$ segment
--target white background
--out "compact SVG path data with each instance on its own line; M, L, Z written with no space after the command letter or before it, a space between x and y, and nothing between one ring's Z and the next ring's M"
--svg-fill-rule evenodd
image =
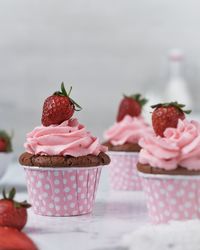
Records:
M200 65L199 48L200 28L199 30L200 17L199 13L200 2L196 0L185 1L181 0L77 0L0 0L0 127L10 129L14 129L15 133L14 145L17 152L22 150L22 145L25 139L25 133L40 123L41 110L43 101L46 97L58 89L61 81L65 81L66 85L73 85L72 95L84 108L79 116L81 121L96 135L101 135L103 130L114 122L116 110L122 93L132 93L140 91L144 93L151 90L158 94L164 89L167 75L167 54L169 49L173 47L181 47L186 53L186 69L185 73L195 102L195 111L199 110L198 100L200 76L199 69Z

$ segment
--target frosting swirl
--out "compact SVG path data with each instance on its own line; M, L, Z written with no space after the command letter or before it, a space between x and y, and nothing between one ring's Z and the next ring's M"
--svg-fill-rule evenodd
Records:
M181 120L181 118L178 122L177 128L167 128L164 133L164 137L157 136L153 135L142 138L139 142L139 144L142 148L139 155L139 162L143 164L148 164L152 166L168 170L176 169L179 165L188 169L189 170L200 170L200 123L195 121Z
M47 127L43 126L37 127L31 132L27 134L27 139L24 145L27 152L32 154L47 155L70 155L75 157L88 155L89 154L97 155L101 152L107 152L107 147L101 145L98 138L94 137L85 129L84 125L80 124L77 119L71 119L66 121L65 121L59 125L52 125Z
M114 146L118 145L122 145L125 143L138 143L139 139L148 134L154 133L153 132L149 125L145 122L143 117L139 116L140 117L132 117L128 115L127 115L119 122L115 122L115 124L107 130L104 134L105 139L112 143Z

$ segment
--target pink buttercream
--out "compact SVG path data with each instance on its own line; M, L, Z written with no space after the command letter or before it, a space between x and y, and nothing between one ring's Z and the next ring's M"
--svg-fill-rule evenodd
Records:
M52 125L47 127L43 126L37 127L31 132L27 134L27 140L24 146L25 146L26 152L33 154L46 155L70 155L75 157L88 155L89 154L97 155L101 152L107 151L106 147L101 145L98 138L94 137L85 129L84 125L78 123L78 119L70 119L72 120L65 121L59 125Z
M179 120L177 128L167 128L164 133L164 137L157 136L153 135L142 138L139 142L139 144L142 148L139 155L139 162L143 164L148 164L154 167L162 168L168 170L176 169L178 165L186 168L190 170L200 170L200 123L194 121L190 121L186 120Z
M152 130L149 125L145 122L143 117L132 117L128 115L126 115L122 121L118 122L117 122L105 132L104 136L106 140L110 141L113 145L122 145L127 142L132 143L138 143L139 139L148 134L153 134Z

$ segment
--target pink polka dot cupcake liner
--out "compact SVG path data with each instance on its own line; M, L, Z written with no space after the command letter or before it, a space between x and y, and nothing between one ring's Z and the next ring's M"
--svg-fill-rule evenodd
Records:
M143 188L146 195L148 212L150 221L154 224L166 223L173 220L188 220L198 218L200 218L200 176L180 176L160 175L146 174L140 173L141 179L142 177Z
M75 216L90 213L92 212L94 204L102 167L74 168L48 168L28 167L24 167L26 176L29 199L30 204L31 203L33 210L36 214L47 216Z
M132 152L115 152L109 151L109 155L111 159L111 162L109 166L109 177L110 181L111 189L115 190L134 191L142 190L142 184L140 178L138 174L137 167L136 167L138 160L138 153Z

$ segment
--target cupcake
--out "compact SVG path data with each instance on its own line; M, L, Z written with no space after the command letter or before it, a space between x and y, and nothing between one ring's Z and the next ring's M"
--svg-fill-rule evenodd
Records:
M138 152L140 151L140 147L138 144L139 139L147 134L152 133L152 129L150 127L145 121L141 113L143 105L148 101L142 98L140 94L129 96L124 96L120 104L117 117L117 120L114 125L107 130L104 135L106 141L104 145L108 146L109 151L109 155L111 159L110 170L110 182L112 190L141 190L142 188L140 180L138 176L137 171L136 165L138 161Z
M11 136L4 130L0 130L0 178L3 177L12 159L12 136Z
M151 222L156 223L165 223L171 220L186 220L196 218L200 218L200 142L200 123L196 121L190 121L185 118L184 109L183 111L184 105L179 105L177 102L154 105L155 111L154 109L152 116L152 123L156 134L145 137L140 140L139 144L142 148L139 154L138 170L142 179L144 190L146 194L148 211Z
M45 100L43 108L42 121L42 125L35 128L32 132L28 133L25 145L26 152L20 156L19 161L25 170L28 190L30 202L36 214L51 216L68 216L85 214L92 212L93 206L101 172L102 166L110 163L110 159L106 153L107 148L99 143L99 139L91 135L86 129L84 125L80 124L76 118L72 118L75 110L80 110L81 108L70 96L71 90L67 93L62 83L60 92L56 92Z

